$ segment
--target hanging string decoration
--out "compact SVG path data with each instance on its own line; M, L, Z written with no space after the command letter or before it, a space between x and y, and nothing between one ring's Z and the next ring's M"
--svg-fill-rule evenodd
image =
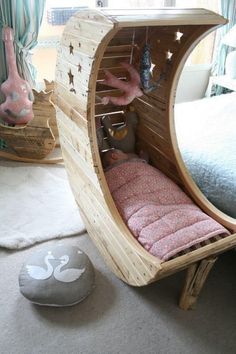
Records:
M152 81L152 65L153 67L151 56L151 47L149 43L148 45L148 27L146 27L146 40L142 50L140 62L140 76L141 86L144 93L148 93L153 91L157 89L161 80L165 77L165 75L161 73L159 79L155 82Z

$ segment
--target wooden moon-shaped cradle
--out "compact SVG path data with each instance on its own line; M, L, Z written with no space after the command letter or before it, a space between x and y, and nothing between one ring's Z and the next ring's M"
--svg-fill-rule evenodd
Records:
M89 234L112 271L121 279L129 284L136 286L145 285L184 268L189 268L185 292L182 298L182 308L188 308L196 296L217 254L233 247L236 243L236 234L221 239L217 238L211 243L201 244L201 248L191 249L185 254L164 262L148 253L135 239L123 221L115 205L107 185L100 158L96 134L97 121L104 115L109 114L114 123L120 122L121 116L120 112L131 108L138 113L139 121L137 132L137 141L139 146L147 151L151 158L152 164L157 167L169 177L188 191L189 193L205 211L230 229L235 229L235 222L226 218L208 205L204 199L189 181L178 150L174 127L173 108L177 83L185 61L189 54L200 40L208 33L227 22L224 18L210 11L202 9L168 9L155 10L84 10L71 17L65 28L58 51L55 100L57 107L57 119L63 155L71 186ZM154 77L158 78L164 72L164 78L156 90L135 99L129 107L125 107L101 104L101 98L107 95L120 95L119 90L102 85L105 67L118 78L125 78L128 74L120 64L124 60L137 66L140 60L140 50L147 39L151 45ZM186 299L186 291L191 294L191 301ZM189 281L194 278L198 288L193 290L194 282Z

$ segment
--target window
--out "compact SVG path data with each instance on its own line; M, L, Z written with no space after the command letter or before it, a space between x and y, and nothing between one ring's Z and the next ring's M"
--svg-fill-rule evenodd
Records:
M186 63L186 65L206 64L210 64L212 61L213 51L214 47L215 35L215 31L211 33L198 44L191 54ZM217 13L219 12L219 1L217 0L175 0L175 6L177 7L188 8L204 8L213 11Z
M182 8L192 8L197 7L210 9L215 12L218 12L218 0L118 0L102 0L98 1L94 0L84 0L80 1L76 0L60 0L60 3L56 0L47 0L44 16L38 40L38 46L33 50L32 62L38 73L36 78L37 82L43 82L44 77L49 81L54 79L57 51L61 35L64 29L65 23L73 12L79 8L101 6L107 6L113 8L157 8L167 6L174 6ZM198 45L190 56L187 61L187 65L206 64L211 64L215 36L215 32L213 32Z
M57 48L66 23L70 16L80 8L93 7L97 4L95 0L85 0L81 1L75 0L60 0L60 3L56 0L47 0L46 3L43 19L39 34L38 41L38 45L34 48L32 58L32 63L37 71L37 75L36 82L42 83L44 78L49 81L54 80L55 75L55 71L57 52Z
M165 1L163 0L118 0L120 1L114 0L108 0L108 6L112 8L147 8L151 7L153 8L157 8L165 6Z

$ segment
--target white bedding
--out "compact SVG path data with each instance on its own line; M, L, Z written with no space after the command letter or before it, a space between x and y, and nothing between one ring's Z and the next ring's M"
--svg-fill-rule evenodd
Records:
M176 131L180 150L184 161L189 170L191 175L206 197L217 207L228 215L236 218L236 92L222 95L191 102L181 103L175 105L175 119Z

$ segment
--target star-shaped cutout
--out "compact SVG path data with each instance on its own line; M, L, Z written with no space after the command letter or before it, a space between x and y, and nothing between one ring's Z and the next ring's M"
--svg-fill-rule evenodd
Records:
M152 73L154 68L155 68L155 64L151 63L150 72L151 73Z
M71 42L69 46L70 54L75 54L73 52L74 46L73 48L72 44Z
M166 53L166 58L167 60L171 60L173 53L168 50Z
M183 35L183 33L178 30L179 31L175 32L175 39L176 41L180 41L180 40Z
M71 71L71 68L68 73L69 79L69 84L75 85L74 84L73 80L74 76Z

